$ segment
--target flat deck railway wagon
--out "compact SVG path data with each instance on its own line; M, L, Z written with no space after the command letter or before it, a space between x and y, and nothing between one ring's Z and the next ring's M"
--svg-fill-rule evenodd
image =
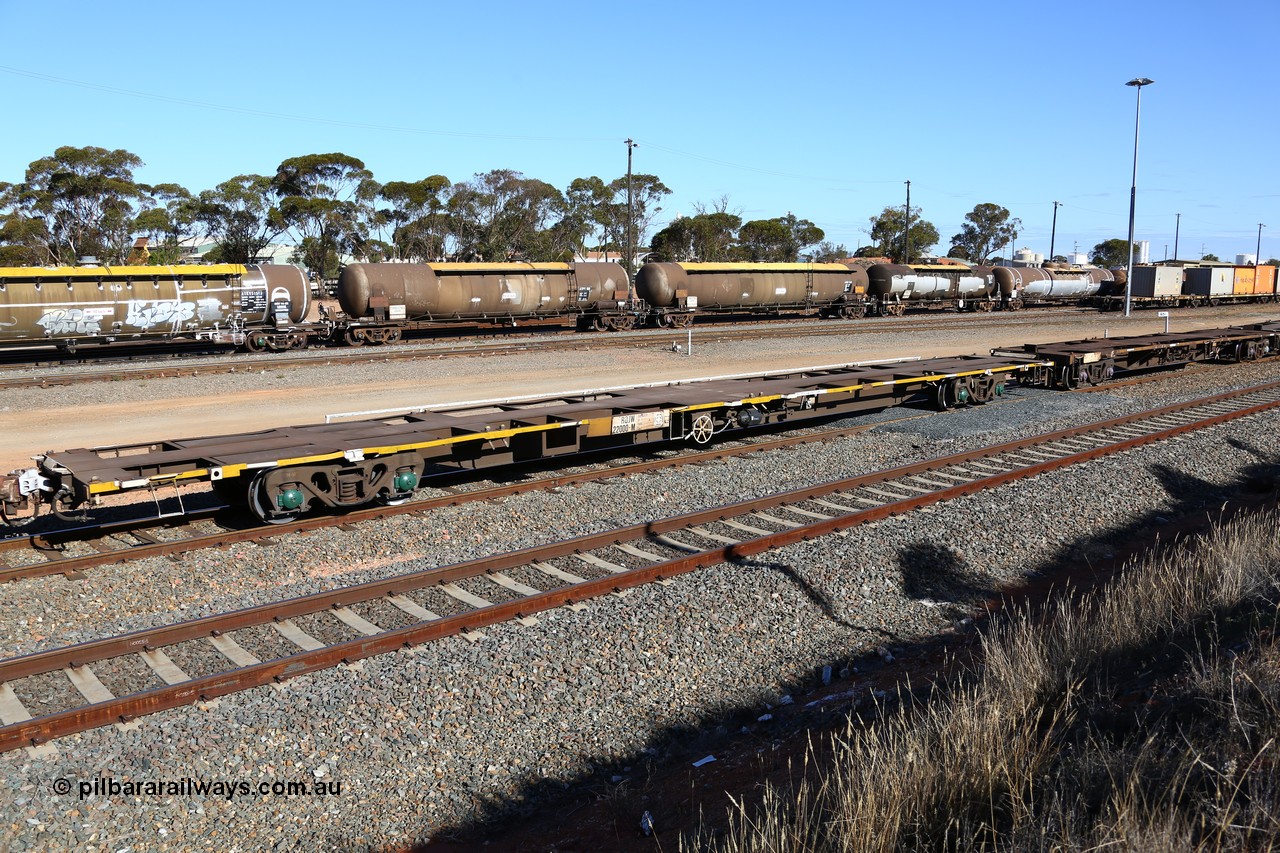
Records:
M1134 266L1132 280L1128 284L1130 305L1134 307L1184 307L1213 306L1232 303L1269 303L1277 300L1277 268L1273 265L1237 265L1215 262L1170 261L1157 264ZM1100 309L1106 311L1119 310L1124 307L1127 270L1115 270L1115 283L1104 287L1094 300Z
M551 459L577 453L676 441L704 444L719 435L732 436L746 430L909 404L928 404L940 409L983 404L1002 395L1010 382L1057 389L1102 382L1121 372L1213 360L1248 361L1280 351L1280 322L1160 335L1035 344L988 354L818 368L648 387L580 393L537 400L428 410L407 408L403 414L370 420L296 426L249 433L51 452L36 456L36 466L0 477L0 514L6 519L28 518L43 507L69 522L108 495L134 491L159 496L160 491L206 481L230 503L247 508L264 522L285 522L313 509L344 509L375 502L394 503L407 500L420 483L438 474Z
M0 267L0 346L52 345L72 353L81 345L147 340L186 339L232 344L252 349L284 349L306 346L308 334L302 326L309 310L310 288L303 271L293 265L214 265L34 267Z

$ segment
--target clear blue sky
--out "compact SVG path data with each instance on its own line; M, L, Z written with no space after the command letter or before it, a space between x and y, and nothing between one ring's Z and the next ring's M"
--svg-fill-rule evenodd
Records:
M177 182L196 192L241 173L270 173L288 156L339 151L361 158L382 182L443 174L456 182L493 168L511 168L564 189L575 176L625 174L627 136L636 139L635 170L657 174L672 190L657 223L724 196L747 220L795 212L852 249L867 241L868 217L904 201L904 180L911 179L912 201L940 230L943 252L975 203L1006 205L1024 223L1018 245L1048 252L1053 201L1058 199L1057 251L1126 235L1136 95L1124 82L1140 75L1157 81L1143 90L1136 238L1150 240L1155 259L1173 246L1175 213L1182 213L1180 255L1252 253L1261 221L1263 258L1280 255L1280 108L1280 5L1273 2L1057 3L864 2L468 2L276 2L57 4L0 0L0 23L7 34L0 70L7 129L0 136L0 181L19 181L28 163L64 145L127 148L147 163L136 177L148 183Z

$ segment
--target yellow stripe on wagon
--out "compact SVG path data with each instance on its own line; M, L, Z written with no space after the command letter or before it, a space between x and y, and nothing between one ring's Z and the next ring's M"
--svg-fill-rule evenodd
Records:
M244 476L244 472L332 461L345 458L346 454L354 451L375 457L407 451L480 440L493 440L569 427L589 426L594 419L510 428L393 445L374 446L278 460L266 463L236 463L221 467L222 479ZM761 403L802 396L849 393L866 388L921 382L930 382L966 376L1013 372L1030 366L1053 366L1049 361L957 372L880 381L784 394L761 395L736 401L719 401L671 408L670 412L688 412ZM210 476L210 469L206 467L187 471L154 475L140 480L149 485L173 483L177 481L198 479ZM117 481L89 483L89 495L103 495L126 490L123 482Z

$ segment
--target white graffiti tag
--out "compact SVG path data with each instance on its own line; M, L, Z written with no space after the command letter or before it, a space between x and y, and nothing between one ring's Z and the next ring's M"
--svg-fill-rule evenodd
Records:
M194 303L172 300L158 301L150 305L145 301L130 300L128 304L128 313L124 324L146 330L154 326L169 324L175 332L181 323L194 317L196 307Z
M101 333L99 316L86 314L82 309L74 308L54 308L43 314L36 322L46 330L46 334L53 336L79 334L84 335Z

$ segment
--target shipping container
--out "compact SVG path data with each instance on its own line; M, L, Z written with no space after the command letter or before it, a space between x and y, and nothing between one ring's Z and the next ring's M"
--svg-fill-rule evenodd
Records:
M1264 294L1274 294L1276 290L1277 276L1277 268L1272 265L1262 265L1257 268L1255 284L1255 293Z
M1188 295L1209 296L1215 297L1233 294L1233 269L1229 267L1194 267L1186 269L1186 281L1184 293Z
M1252 294L1254 291L1255 273L1252 265L1235 266L1234 291L1235 294Z
M1132 296L1138 298L1175 298L1181 295L1183 283L1183 269L1176 267L1152 266L1134 266L1133 271L1133 279L1130 285Z

